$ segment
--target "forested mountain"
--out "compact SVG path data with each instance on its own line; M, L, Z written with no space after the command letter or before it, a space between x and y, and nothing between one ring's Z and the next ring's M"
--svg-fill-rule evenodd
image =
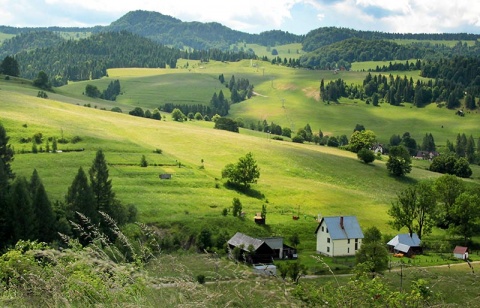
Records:
M311 30L305 37L303 41L303 51L313 51L321 47L325 46L351 38L359 38L369 40L386 40L401 39L424 40L459 40L457 41L466 40L476 40L480 38L480 35L463 33L391 33L372 31L362 31L345 28L327 27Z
M256 43L264 45L271 45L291 43L301 41L302 37L282 31L269 31L256 35L234 30L215 22L206 23L196 22L183 22L178 19L155 12L137 10L128 13L110 25L104 28L104 31L119 31L123 30L135 33L166 45L172 45L178 48L182 49L187 46L196 49L205 49L216 48L224 50L228 50L231 44L239 42Z
M19 64L21 76L30 79L34 79L40 71L44 71L51 79L52 84L56 86L64 84L69 80L73 81L99 78L106 75L107 68L124 67L167 67L165 66L175 67L177 60L180 56L180 51L175 49L162 46L148 39L126 32L108 32L96 34L86 39L75 41L71 40L62 42L60 45L38 49L28 52L23 51L15 56Z
M6 56L10 55L14 55L22 51L26 51L33 50L37 48L42 48L54 46L58 45L64 41L64 39L54 32L48 31L39 31L35 32L25 32L10 39L5 41L2 45L0 49L0 59L2 59Z
M324 69L331 69L337 67L349 68L351 62L358 61L371 61L394 60L403 60L415 58L422 58L426 53L424 48L411 45L401 45L393 42L380 40L369 40L357 38L350 38L345 40L321 47L305 55L300 58L300 64L305 67Z

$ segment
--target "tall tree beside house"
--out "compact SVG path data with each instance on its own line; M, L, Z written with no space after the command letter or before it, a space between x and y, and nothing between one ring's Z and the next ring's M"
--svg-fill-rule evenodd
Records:
M32 176L30 180L30 192L36 221L35 225L37 237L38 240L44 242L51 242L55 238L56 230L55 231L56 220L55 215L53 211L52 206L45 189L36 169L34 169Z
M470 238L477 233L480 228L480 222L479 224L480 214L480 198L477 193L467 191L462 193L457 197L453 206L450 213L451 218L450 231L454 234L462 236L464 240L465 245L467 245Z
M442 221L439 222L439 226L443 228L447 228L452 221L452 209L454 204L456 200L465 190L465 186L464 182L453 175L448 174L440 177L435 180L433 187L436 196L442 207Z
M363 264L367 268L370 273L380 273L388 268L388 257L389 255L384 243L382 243L382 235L378 228L374 226L367 229L364 233L364 239L362 240L362 244L360 248L356 253L355 257L356 259L356 264Z
M437 221L438 215L438 211L436 205L437 202L434 190L431 184L426 182L421 182L416 185L409 187L397 195L397 199L392 203L392 207L388 211L388 213L392 219L390 223L397 231L405 227L410 234L417 233L418 237L421 239L424 234L429 234Z

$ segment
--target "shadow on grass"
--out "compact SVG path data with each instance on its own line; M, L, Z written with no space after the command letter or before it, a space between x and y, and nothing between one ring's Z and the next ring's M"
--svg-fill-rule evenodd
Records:
M250 188L245 189L245 187L228 182L224 184L224 187L230 190L234 190L238 192L247 196L261 200L265 198L265 195L259 191L254 189Z
M416 179L411 177L405 176L396 176L392 174L390 174L390 176L391 178L396 180L397 181L405 184L409 184L413 185L418 183L419 181Z

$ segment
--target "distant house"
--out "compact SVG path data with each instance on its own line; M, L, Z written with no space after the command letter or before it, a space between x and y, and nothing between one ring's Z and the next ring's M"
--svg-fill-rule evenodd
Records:
M439 153L435 151L430 151L432 152L426 151L418 151L415 157L417 159L427 160L431 160L437 156L439 155Z
M354 216L336 216L332 217L323 217L320 222L315 232L317 239L316 251L318 253L333 257L340 256L353 256L360 247L364 236L356 217Z
M421 241L416 233L408 234L399 234L389 241L387 245L390 249L391 252L396 253L401 253L409 257L413 255L422 253Z
M468 247L458 246L456 246L453 252L455 258L461 259L464 260L468 260Z
M255 238L249 236L239 232L237 232L227 243L230 249L234 249L236 247L240 248L246 257L245 261L253 264L260 263L271 263L275 256L275 252L265 241ZM249 246L253 250L249 252Z

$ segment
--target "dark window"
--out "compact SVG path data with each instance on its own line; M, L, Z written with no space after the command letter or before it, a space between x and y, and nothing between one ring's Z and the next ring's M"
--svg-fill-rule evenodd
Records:
M327 243L330 243L330 238L327 238Z

